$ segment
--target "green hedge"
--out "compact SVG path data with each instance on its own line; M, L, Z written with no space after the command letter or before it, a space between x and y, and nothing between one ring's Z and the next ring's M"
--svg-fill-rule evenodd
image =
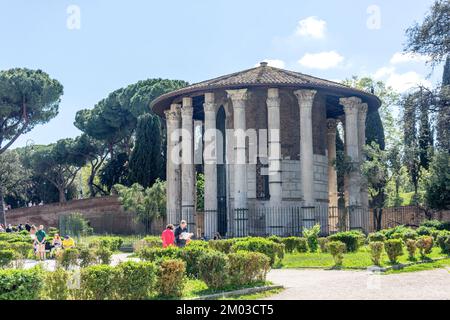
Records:
M359 231L348 231L344 232L341 232L328 236L328 239L330 242L339 241L345 244L347 252L356 252L363 243L365 238L364 234L363 234Z
M123 243L123 239L119 237L106 236L102 236L100 237L96 237L90 240L89 247L102 248L107 248L113 252L119 251Z
M231 249L232 246L236 243L237 239L225 239L221 240L210 240L209 239L208 244L211 249L219 251L225 253L230 253Z
M437 238L437 242L440 248L442 253L446 254L450 254L450 231L445 230L440 232Z
M244 251L259 252L265 254L270 258L270 262L271 266L273 266L277 258L281 260L284 256L285 244L276 243L267 239L263 238L259 238L255 237L256 238L248 238L236 241L232 246L230 250L232 252Z
M0 270L0 300L35 300L39 299L39 295L43 284L43 273L41 269L37 267L28 270L16 269Z
M92 300L107 300L114 299L117 288L116 275L116 271L115 267L107 265L97 265L85 268L81 270L80 292L79 292L81 299Z
M154 264L150 262L137 262L129 261L119 264L116 268L115 273L116 277L115 284L117 298L123 300L138 300L147 299L155 288L156 280L156 268Z
M228 254L229 269L229 280L231 284L236 285L243 285L250 284L255 281L264 281L268 272L270 268L270 259L264 254L256 252L239 251L237 252Z
M208 286L210 288L216 289L222 287L227 282L226 280L229 270L228 258L226 254L215 250L211 250L200 257L199 262L199 273L200 279L204 281Z
M156 288L159 296L164 297L181 297L182 293L185 283L184 276L185 278L185 262L180 259L167 259L161 261L158 268Z
M288 238L283 238L281 239L281 243L285 245L285 251L289 253L293 253L295 251L302 253L303 252L307 252L308 250L308 245L307 240L306 238L298 237L286 237Z

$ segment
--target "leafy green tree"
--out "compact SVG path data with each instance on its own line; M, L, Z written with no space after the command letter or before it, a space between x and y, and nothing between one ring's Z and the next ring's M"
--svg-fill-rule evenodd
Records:
M79 152L79 147L76 140L68 138L69 139L62 139L53 144L46 146L34 146L24 164L30 169L31 169L34 175L42 177L54 185L58 190L60 202L66 202L66 193L73 184L78 172L86 162L86 156Z
M430 165L430 172L427 180L426 181L426 195L425 193L426 201L428 206L433 209L446 210L450 209L450 155L445 152L437 152L434 156Z
M63 87L58 81L50 78L48 74L40 70L35 70L15 68L10 70L0 71L0 155L4 153L21 135L30 131L37 125L46 123L57 115L59 106L60 98L63 93ZM0 186L0 221L4 221L4 201L2 189L6 191L6 187ZM0 174L6 176L6 174L0 172Z
M129 187L118 184L113 187L117 190L119 196L119 200L126 211L128 211L136 213L138 220L146 226L148 231L153 219L165 216L166 204L166 183L158 179L150 188L143 188L140 184L136 183Z
M129 179L130 183L138 183L145 188L151 186L157 178L161 178L163 165L162 164L162 149L160 132L161 134L161 126L159 118L155 115L145 114L138 118L136 133L136 138L135 145L131 154L129 164Z
M200 173L197 174L196 185L196 206L197 210L202 211L204 210L204 198L205 178L204 174Z
M111 159L100 169L99 173L99 177L102 184L107 188L107 192L110 193L114 185L119 184L128 186L129 184L128 178L129 174L128 161L128 155L124 152L117 154Z
M432 65L435 65L445 60L450 50L450 2L447 0L436 0L432 6L430 11L425 17L421 24L417 23L417 22L406 31L407 41L405 50L411 52L430 56Z

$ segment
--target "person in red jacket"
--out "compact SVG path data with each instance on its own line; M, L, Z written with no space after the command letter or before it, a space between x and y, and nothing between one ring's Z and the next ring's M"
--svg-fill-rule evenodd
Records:
M167 228L163 231L161 236L163 244L163 248L165 248L169 246L174 246L175 239L174 232L173 233L174 226L171 224L169 224L165 227Z

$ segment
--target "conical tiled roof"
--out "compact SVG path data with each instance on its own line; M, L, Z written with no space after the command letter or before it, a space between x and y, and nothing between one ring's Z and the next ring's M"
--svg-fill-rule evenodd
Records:
M367 92L355 89L339 83L322 79L301 73L282 69L269 66L265 63L261 63L260 66L197 83L168 93L160 96L151 103L151 108L156 112L162 116L163 110L167 109L172 101L181 96L186 95L195 95L195 93L207 92L218 89L233 89L237 88L265 86L320 89L329 91L337 95L348 96L352 95L360 97L372 107L378 108L380 104L380 100L375 96Z

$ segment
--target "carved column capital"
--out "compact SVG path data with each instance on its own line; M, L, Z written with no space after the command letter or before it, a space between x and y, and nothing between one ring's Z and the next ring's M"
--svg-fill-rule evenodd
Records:
M266 99L267 107L270 108L279 108L280 106L280 105L279 90L276 88L269 88L268 90L267 101Z
M361 103L361 99L356 97L349 97L347 98L340 98L340 104L344 107L344 111L346 115L349 114L356 114L358 111L360 107Z
M193 111L192 98L188 97L184 97L182 100L182 104L181 113L182 117L188 117L192 118L193 114Z
M244 101L248 99L248 90L246 89L239 89L237 90L226 90L228 97L229 98L233 101L231 102L237 102Z
M316 90L302 89L294 91L294 95L297 97L300 107L312 107L314 100L315 96L317 92Z
M165 111L164 111L166 118L166 120L171 121L176 121L180 119L180 114L181 105L179 104L171 104L170 109Z
M358 114L358 118L360 122L365 123L367 115L368 108L368 104L366 103L362 103L360 106L359 112Z
M333 118L328 118L327 120L327 124L328 134L336 134L337 122L337 120Z
M216 105L214 93L205 93L205 101L203 105L204 110L205 114L208 113L216 113Z

